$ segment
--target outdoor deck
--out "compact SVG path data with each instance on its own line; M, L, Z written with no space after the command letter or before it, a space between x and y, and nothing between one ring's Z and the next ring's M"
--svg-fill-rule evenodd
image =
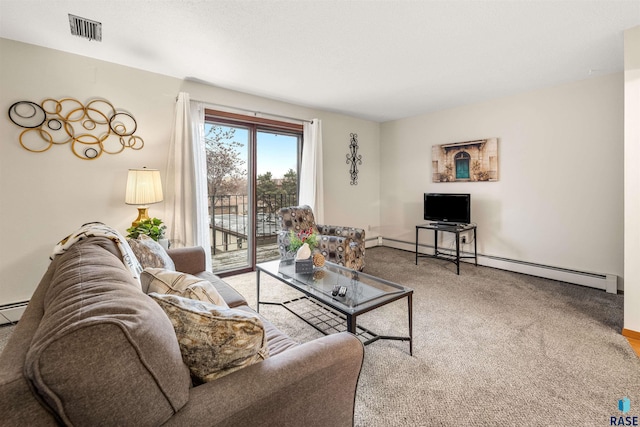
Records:
M280 226L277 220L277 212L284 206L295 206L297 202L297 196L284 194L258 194L255 208L256 214L253 222L247 213L250 209L250 199L248 195L241 194L211 195L209 204L210 226L210 232L213 272L219 273L248 267L247 256L248 234L254 234L257 245L257 263L259 263L280 258L276 241ZM255 230L250 229L255 226Z
M213 273L237 269L247 266L247 258L248 254L246 249L232 251L220 252L212 256ZM280 257L276 242L271 244L258 246L257 251L257 262L259 263L277 259Z

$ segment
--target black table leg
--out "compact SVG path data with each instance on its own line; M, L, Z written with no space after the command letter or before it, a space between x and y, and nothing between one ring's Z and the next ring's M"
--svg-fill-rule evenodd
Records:
M256 271L257 277L256 284L257 288L256 305L256 310L259 314L260 304L260 270L258 270Z
M416 231L415 246L415 254L416 258L415 260L415 264L418 265L418 237L419 229L420 228L416 227Z
M357 335L356 326L356 317L352 315L348 314L346 315L347 319L347 330L355 335Z
M474 226L473 230L474 234L474 250L475 266L477 266L477 240L476 229Z
M413 332L412 313L412 293L411 293L407 296L408 302L408 311L409 333L409 345L410 355L413 355L413 335L412 330Z
M438 233L437 229L434 229L434 256L437 257L438 253Z
M455 244L456 248L456 259L457 273L459 276L460 268L460 251L459 247L460 241L460 232L456 230L455 234L456 242Z

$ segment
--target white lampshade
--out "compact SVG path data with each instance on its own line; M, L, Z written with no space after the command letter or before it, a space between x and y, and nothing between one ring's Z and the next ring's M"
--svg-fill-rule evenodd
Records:
M125 203L135 205L147 205L163 201L163 194L160 173L157 169L143 169L129 169L126 191Z

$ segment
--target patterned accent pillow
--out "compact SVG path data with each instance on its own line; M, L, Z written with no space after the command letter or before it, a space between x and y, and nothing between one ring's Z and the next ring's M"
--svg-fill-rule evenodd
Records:
M221 307L228 308L227 304L210 281L185 273L158 268L147 268L142 272L140 277L143 291L148 294L150 293L169 294L177 295L191 299L207 302Z
M198 383L208 382L265 359L269 356L264 326L258 315L241 310L218 307L214 305L173 295L164 295L153 293L148 295L155 300L166 313L174 327L184 363L189 367L193 380Z
M127 241L141 265L143 269L150 267L163 268L171 270L175 270L175 265L173 261L169 256L164 248L157 242L147 235L141 235L136 239L128 239Z
M283 230L292 230L297 233L302 230L306 230L313 227L314 232L318 234L318 230L312 210L308 205L301 205L303 206L284 207L277 213Z

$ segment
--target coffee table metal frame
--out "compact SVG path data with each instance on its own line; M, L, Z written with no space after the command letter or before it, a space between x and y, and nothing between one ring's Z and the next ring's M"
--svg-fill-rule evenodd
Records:
M276 260L256 265L257 285L256 309L259 313L260 305L280 305L322 333L329 334L325 328L296 311L294 307L303 302L311 305L317 309L325 319L330 316L346 321L346 330L356 335L367 345L381 339L409 341L409 354L413 355L412 306L413 290L383 279L327 262L321 271L338 281L343 278L341 285L345 285L349 289L355 287L369 287L372 291L378 289L365 281L389 290L377 296L373 295L368 300L352 302L338 296L333 296L324 289L314 286L313 273L295 273L293 260ZM407 298L408 310L408 336L398 336L380 335L368 329L357 325L357 317L361 315L402 298ZM261 273L265 273L270 276L302 293L303 296L280 302L260 300ZM340 330L333 327L334 332Z

